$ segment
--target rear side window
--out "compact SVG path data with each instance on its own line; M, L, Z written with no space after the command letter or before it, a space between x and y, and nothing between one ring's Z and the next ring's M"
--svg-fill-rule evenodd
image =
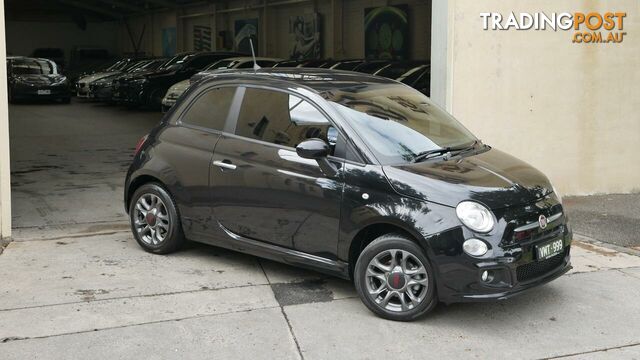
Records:
M320 138L333 145L337 133L325 116L310 103L298 97L282 92L247 87L235 131L236 135L290 147L294 147L302 141L311 138Z
M208 90L195 99L190 107L182 117L181 120L184 123L210 129L222 131L230 109L236 89L235 87L223 87Z

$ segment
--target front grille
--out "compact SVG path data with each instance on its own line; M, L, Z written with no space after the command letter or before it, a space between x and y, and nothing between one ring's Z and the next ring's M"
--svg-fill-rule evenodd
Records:
M561 225L553 226L556 224L551 224L549 228L543 230L539 228L528 230L516 232L514 231L511 237L510 243L528 243L539 242L544 240L553 238L561 236L564 231L564 225L560 224Z
M516 270L517 274L517 278L518 282L525 282L542 276L554 270L555 270L563 264L568 250L566 247L563 252L553 257L540 261L534 261L530 263L524 265L518 266Z

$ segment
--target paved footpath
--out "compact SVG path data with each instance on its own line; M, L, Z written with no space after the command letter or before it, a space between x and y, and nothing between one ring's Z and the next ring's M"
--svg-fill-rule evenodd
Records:
M190 244L186 250L170 256L151 255L140 249L124 226L106 224L96 228L78 226L19 230L0 258L0 359L58 359L81 358L104 359L227 359L364 359L396 357L405 359L444 358L503 358L534 359L564 357L579 359L639 359L640 352L640 257L576 241L573 251L574 270L569 274L531 293L501 303L441 305L430 316L413 323L390 322L375 317L361 304L349 282L209 246Z

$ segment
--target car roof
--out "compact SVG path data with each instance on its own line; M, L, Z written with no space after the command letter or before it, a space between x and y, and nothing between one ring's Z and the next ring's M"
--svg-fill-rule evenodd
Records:
M42 61L53 62L52 60L44 58L33 57L23 56L8 56L7 55L6 60L37 60Z
M304 86L313 90L318 93L322 93L333 90L361 88L378 85L388 85L399 84L397 81L377 76L349 71L334 70L319 68L264 68L255 71L247 69L221 70L208 74L203 81L217 81L226 80L237 81L240 83L265 84L276 82L286 82L291 84Z

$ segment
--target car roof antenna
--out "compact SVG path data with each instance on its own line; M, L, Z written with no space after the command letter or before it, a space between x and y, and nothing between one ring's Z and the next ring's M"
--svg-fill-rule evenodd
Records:
M258 64L256 59L254 47L251 37L249 37L250 47L251 45L251 50L253 61L253 66L254 72L262 68L258 65Z

